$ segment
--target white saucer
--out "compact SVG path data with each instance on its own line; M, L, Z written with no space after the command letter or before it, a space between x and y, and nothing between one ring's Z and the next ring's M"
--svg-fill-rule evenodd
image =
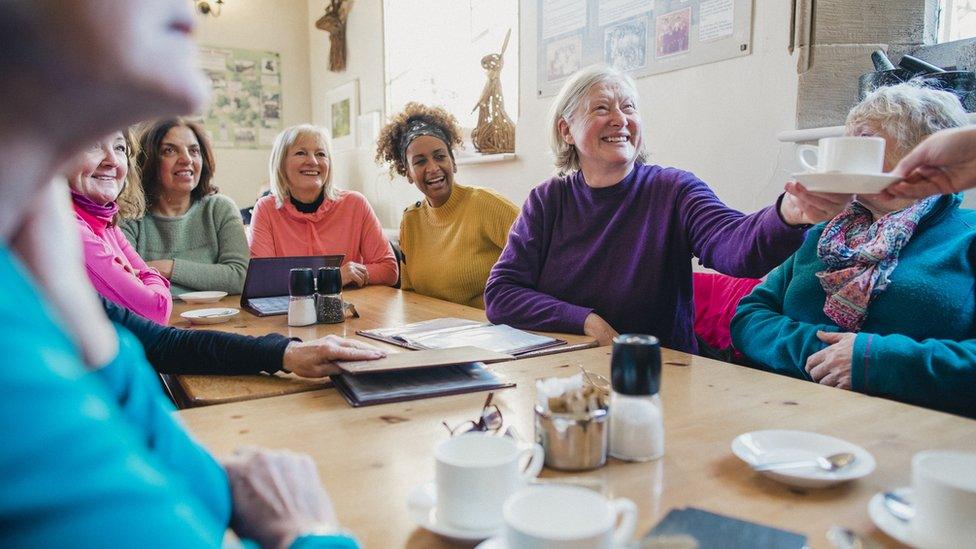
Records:
M815 466L765 471L760 473L772 479L794 486L806 488L820 488L863 477L871 473L876 465L873 456L861 447L840 439L812 432L789 430L765 430L741 434L733 440L731 447L733 453L752 467L773 462L814 459L819 456L826 456L842 452L849 452L855 454L855 462L837 471L831 472L823 470Z
M504 535L500 535L488 539L477 545L474 549L506 549L508 546Z
M192 324L203 325L219 324L228 321L239 314L239 310L235 308L208 308L204 309L198 309L184 312L179 315L187 320Z
M218 291L198 291L196 292L189 292L179 295L178 297L187 303L195 304L214 303L219 301L228 295L228 292Z
M901 521L889 512L884 502L884 492L879 492L873 496L868 505L868 512L871 519L875 525L887 535L906 545L913 545L911 539L912 538L910 522ZM891 491L896 494L904 497L910 500L913 493L912 487L903 487Z
M503 528L502 526L480 530L463 529L439 521L436 512L436 487L433 481L429 481L414 488L409 494L407 500L407 505L410 516L418 526L445 537L457 540L468 541L479 541L499 535Z
M860 174L833 172L823 173L805 172L793 174L792 177L810 191L814 192L875 194L880 192L892 183L902 178L889 174Z

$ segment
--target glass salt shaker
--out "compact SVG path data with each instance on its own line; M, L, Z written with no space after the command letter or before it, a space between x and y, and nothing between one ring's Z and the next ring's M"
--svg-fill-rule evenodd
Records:
M664 453L664 434L662 402L659 393L661 370L660 344L656 337L648 335L626 334L615 337L611 363L610 437L610 455L621 460L632 461L648 461L660 458Z
M316 313L314 296L315 290L314 285L315 281L312 270L307 268L290 269L289 290L288 325L295 327L312 325L316 323Z
M341 294L342 283L340 269L336 267L326 267L318 269L317 282L317 288L315 299L317 322L331 324L345 322L344 306Z

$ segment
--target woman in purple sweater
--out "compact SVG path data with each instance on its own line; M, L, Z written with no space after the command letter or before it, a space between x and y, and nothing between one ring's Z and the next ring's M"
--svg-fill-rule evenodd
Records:
M704 266L738 277L760 277L790 256L801 245L806 227L838 213L850 197L810 193L792 183L775 204L747 216L724 205L705 183L687 171L646 164L635 84L631 78L611 67L590 67L571 76L552 105L550 142L559 174L531 191L509 236L508 244L488 278L485 295L487 317L492 321L526 329L588 334L604 345L618 333L653 333L666 347L691 352L698 350L693 330L692 256L697 256Z

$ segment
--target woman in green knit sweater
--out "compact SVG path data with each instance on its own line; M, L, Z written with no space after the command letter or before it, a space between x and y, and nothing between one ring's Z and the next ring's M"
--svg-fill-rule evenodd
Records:
M734 346L759 367L802 379L964 415L976 418L976 211L960 208L961 195L942 195L919 200L877 195L858 195L849 207L829 222L811 228L802 247L740 303L731 325ZM874 135L886 138L885 171L890 171L905 154L928 135L942 129L967 124L966 114L953 94L904 84L876 90L850 112L846 126L847 135Z
M146 212L142 218L122 223L121 228L141 257L170 281L173 295L200 290L217 290L238 295L242 290L249 257L248 246L239 210L230 198L217 194L217 188L211 184L215 166L210 144L203 129L197 123L181 119L168 119L148 125L141 134L137 160L146 196Z
M400 229L400 245L405 257L400 269L402 289L473 307L484 308L484 291L488 274L506 244L508 233L519 212L518 207L495 191L486 188L460 185L453 179L457 169L452 149L461 143L461 131L454 116L439 107L430 107L417 103L409 103L382 130L379 137L376 161L390 164L390 172L404 176L426 197L404 211Z

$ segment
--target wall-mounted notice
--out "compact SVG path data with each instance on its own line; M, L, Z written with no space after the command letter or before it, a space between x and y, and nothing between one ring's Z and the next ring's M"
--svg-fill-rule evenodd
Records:
M231 48L201 47L200 51L203 70L210 80L212 89L211 101L201 119L215 147L242 149L270 148L276 135L282 130L280 57L279 53Z
M641 77L746 55L751 52L751 32L753 0L538 0L538 28L537 91L540 96L556 94L566 77L582 67L599 63L609 64Z

